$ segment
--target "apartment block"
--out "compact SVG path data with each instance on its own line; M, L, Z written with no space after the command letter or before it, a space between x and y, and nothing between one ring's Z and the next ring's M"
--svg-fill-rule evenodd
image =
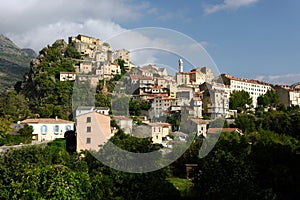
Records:
M239 78L234 77L228 74L222 74L217 78L219 78L219 82L222 81L225 85L227 87L230 89L230 93L232 93L234 91L239 91L243 90L249 93L249 94L252 99L252 104L255 108L257 105L257 98L261 95L265 94L267 91L271 89L271 86L268 84L260 81L254 80L245 79Z

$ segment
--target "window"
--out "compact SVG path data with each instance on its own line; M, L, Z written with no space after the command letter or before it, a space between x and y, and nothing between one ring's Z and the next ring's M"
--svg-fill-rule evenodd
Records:
M86 138L86 144L90 144L91 142L91 138Z
M54 132L59 132L59 125L55 125L54 128Z
M91 127L89 125L87 128L87 132L91 132Z
M67 131L71 130L71 126L69 125L66 126L66 131Z
M87 117L87 123L91 123L91 117Z
M47 127L48 126L45 125L41 126L41 133L47 133Z

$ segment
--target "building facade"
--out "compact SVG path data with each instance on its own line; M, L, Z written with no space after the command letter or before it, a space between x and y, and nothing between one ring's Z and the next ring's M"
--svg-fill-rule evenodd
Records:
M252 103L253 107L257 107L257 99L260 95L264 95L267 91L271 89L271 87L269 84L254 80L252 80L237 78L227 74L223 74L218 78L222 78L219 80L222 81L225 85L227 87L230 89L230 93L232 93L234 91L239 91L243 90L249 93L249 94L252 99Z
M300 83L298 83L291 86L285 86L279 85L275 86L275 89L279 96L279 102L283 104L288 107L291 106L300 106Z
M65 131L74 130L74 122L56 118L55 119L51 118L38 118L36 119L28 119L21 121L21 124L28 124L28 125L33 127L32 139L38 141L50 141L59 138L64 138Z
M76 117L76 128L77 150L78 152L82 150L90 150L97 151L109 140L111 136L110 117L110 116L105 115L98 113L94 111L95 112L90 112L83 114L80 115Z

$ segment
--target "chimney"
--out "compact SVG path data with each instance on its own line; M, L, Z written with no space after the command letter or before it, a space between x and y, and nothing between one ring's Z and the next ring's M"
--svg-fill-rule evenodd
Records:
M55 116L55 120L58 120L58 118L59 117Z

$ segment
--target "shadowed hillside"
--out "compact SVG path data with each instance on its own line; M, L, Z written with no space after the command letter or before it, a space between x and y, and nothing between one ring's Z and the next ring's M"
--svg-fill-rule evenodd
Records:
M16 82L17 81L19 81L23 79L23 75L24 73L29 71L30 62L32 58L36 57L36 53L33 50L29 49L21 49L17 46L9 39L6 37L2 35L0 35L0 91L6 90L12 88Z

